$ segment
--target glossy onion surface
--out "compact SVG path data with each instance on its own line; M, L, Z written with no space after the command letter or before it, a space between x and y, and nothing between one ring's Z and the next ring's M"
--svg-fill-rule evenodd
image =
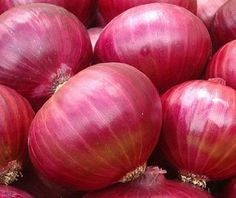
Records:
M160 143L160 148L170 163L181 173L187 174L189 173L197 175L207 180L219 180L232 177L236 175L236 160L235 156L236 150L236 90L216 82L201 80L192 81L186 82L176 86L168 91L162 96L163 114L163 128Z
M26 192L23 191L14 187L8 186L6 186L0 185L0 197L3 198L34 198L31 195Z
M88 34L85 28L77 18L63 8L55 5L35 3L15 7L3 13L0 17L0 83L12 87L28 99L34 106L38 106L53 94L58 84L62 83L79 70L87 66L90 62L92 54L92 49Z
M153 150L159 137L162 117L161 104L158 92L148 78L138 70L128 65L120 63L103 63L88 68L80 72L63 85L45 104L38 112L32 123L29 138L29 149L31 158L34 165L45 177L54 182L73 187L79 190L87 190L100 189L120 180L129 172L134 170L145 163Z
M134 66L146 74L153 82L160 92L164 91L176 84L187 80L197 78L202 73L211 51L211 40L206 27L200 19L187 10L175 5L167 4L153 3L132 8L124 12L109 23L104 29L100 35L95 47L95 55L100 62L110 62L112 61L123 62Z

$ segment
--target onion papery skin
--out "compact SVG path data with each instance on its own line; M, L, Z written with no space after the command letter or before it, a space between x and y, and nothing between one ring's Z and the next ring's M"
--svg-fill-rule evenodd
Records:
M194 174L198 176L194 179L217 180L222 180L236 175L236 162L235 158L236 148L236 90L221 84L216 79L211 81L201 80L195 80L183 83L172 88L163 95L162 96L163 118L163 123L161 137L159 143L159 148L171 165L186 176L186 174Z
M83 69L89 65L92 57L92 49L90 40L86 29L82 23L73 15L63 8L55 5L39 3L33 3L14 7L0 15L0 83L8 86L16 90L29 100L35 109L38 109L54 92L57 86L79 71Z
M33 110L28 101L12 89L2 85L0 85L0 138L0 184L7 184L11 183L16 180L19 175L19 171L21 170L27 154L27 145L28 133L31 122L33 120L34 114Z
M110 22L113 18L117 16L123 12L133 7L146 4L153 3L167 3L177 5L185 8L189 10L194 13L196 13L197 9L197 1L195 0L122 0L118 1L114 0L98 0L98 7L100 12L104 19L106 23Z
M215 49L218 49L228 42L229 42L236 39L236 1L234 0L228 0L224 5L219 8L215 15L211 29L211 32Z
M197 17L187 10L175 5L160 3L154 3L143 5L132 8L124 12L112 20L104 29L101 33L95 47L95 56L98 62L121 62L129 64L135 67L147 75L152 81L161 93L176 84L190 79L194 79L200 76L204 69L209 56L211 52L211 41L210 36L203 22Z
M226 44L217 51L214 55L211 61L208 66L206 75L206 79L211 78L217 78L215 77L221 78L225 80L227 86L231 86L232 88L236 89L236 66L235 68L236 62L236 40L234 40Z
M15 6L17 6L30 3L47 3L57 5L63 7L78 17L78 18L85 26L89 26L92 22L95 16L95 12L96 8L95 0L48 0L1 0L0 9L0 14L11 8Z
M236 192L236 179L232 179L228 185L226 187L223 194L222 194L221 198L235 198Z
M214 18L215 14L220 7L229 0L197 0L197 16L204 22L208 29L209 31L211 26L211 25Z
M23 191L14 187L8 186L0 185L0 197L3 198L34 198L31 195L26 192Z
M112 186L102 190L98 191L90 192L82 198L111 198L109 197L118 198L125 198L129 197L142 198L148 198L152 197L159 198L198 198L211 198L211 195L201 190L192 187L186 184L170 180L168 180L164 177L163 173L160 173L160 169L156 167L148 167L144 175L143 175L135 181L124 184L116 184Z
M92 27L94 28L90 28L87 30L91 41L92 47L94 49L96 43L99 37L99 36L103 29L102 27Z
M29 150L32 162L38 171L48 180L65 186L69 186L82 191L99 189L107 186L119 181L128 173L143 165L151 154L159 138L162 118L161 104L159 95L155 87L147 77L143 73L131 66L120 63L102 63L90 67L80 72L63 85L43 106L36 115L31 126L29 138Z

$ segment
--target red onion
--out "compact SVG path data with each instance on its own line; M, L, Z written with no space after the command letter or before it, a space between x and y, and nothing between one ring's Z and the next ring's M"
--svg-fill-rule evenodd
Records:
M224 194L223 193L222 198L235 198L236 194L236 177L234 180L233 178L225 189Z
M118 0L120 1L114 0L98 0L98 4L99 10L107 23L113 19L115 17L130 8L141 5L146 4L158 2L156 3L167 3L177 5L185 8L193 12L194 13L196 13L197 9L197 0Z
M43 106L36 115L32 123L29 138L29 149L31 158L34 165L42 175L43 175L50 181L66 186L71 186L78 190L93 190L102 188L119 181L125 182L137 177L145 170L145 164L156 144L159 137L162 117L160 97L154 86L146 76L135 68L125 64L119 63L103 63L88 68L80 72L63 85Z
M224 5L220 7L216 13L213 22L211 30L212 35L214 43L216 49L219 48L228 42L233 40L236 39L236 1L234 0L228 0Z
M98 39L101 32L102 32L103 28L99 27L95 27L88 29L88 32L91 42L93 50Z
M211 180L222 180L236 175L236 160L235 156L236 150L236 91L233 89L224 85L222 79L213 79L208 81L202 80L189 81L176 86L168 91L162 96L163 114L163 124L162 133L160 141L160 148L168 160L179 172L183 181L198 184L202 187L206 187L206 181Z
M34 198L31 195L21 190L14 187L6 186L4 186L0 185L0 197L3 198Z
M65 8L69 11L76 15L84 25L88 26L92 21L95 16L95 11L96 5L94 2L94 0L62 0L1 0L0 9L0 14L9 9L15 6L16 6L29 3L48 3L53 4L64 7Z
M100 35L95 47L95 55L100 62L110 62L112 61L123 62L134 66L143 72L148 76L161 92L180 82L199 77L202 72L211 52L211 40L208 32L202 21L197 17L185 9L174 5L167 4L153 3L154 4L143 5L132 8L124 12L109 23L104 29Z
M162 197L171 198L209 198L213 196L203 191L196 188L192 188L192 187L185 184L170 180L165 179L164 174L163 176L163 171L156 167L148 167L144 175L132 182L125 184L117 184L109 188L98 191L91 192L85 195L84 198L125 198L129 197L144 198L148 198L152 197L159 198L164 198Z
M235 68L236 62L236 40L230 42L225 45L220 49L217 52L213 57L211 61L208 66L208 70L206 76L208 78L218 77L223 78L226 82L227 85L232 87L232 88L236 89L236 66Z
M7 87L0 85L0 138L0 184L7 184L11 183L16 180L19 175L20 177L20 172L27 153L27 146L28 130L34 115L32 108L26 99L24 98L15 91Z
M228 1L229 0L197 0L197 15L205 24L210 31L210 29L211 25L214 18L215 14L217 11L224 3Z
M36 4L29 4L16 7L9 10L0 15L0 75L0 83L12 87L28 99L34 107L36 109L47 99L54 93L58 85L62 83L80 70L84 68L90 63L92 55L92 49L88 34L85 28L74 15L71 14L63 8L55 5L35 3Z

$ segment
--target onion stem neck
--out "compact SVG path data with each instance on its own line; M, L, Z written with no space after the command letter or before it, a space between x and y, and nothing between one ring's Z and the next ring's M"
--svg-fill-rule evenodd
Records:
M22 168L20 164L16 161L12 161L10 162L9 162L7 166L0 170L0 184L4 184L7 185L13 183L13 182L18 180L18 178L23 176L21 172L21 168Z
M206 189L207 187L207 183L209 179L208 178L204 176L200 176L195 174L189 173L180 173L180 178L182 182L191 184L198 187L202 189Z
M138 167L134 170L130 172L127 173L123 178L119 180L119 182L126 183L134 180L138 178L145 173L145 169L146 170L147 165L146 163Z

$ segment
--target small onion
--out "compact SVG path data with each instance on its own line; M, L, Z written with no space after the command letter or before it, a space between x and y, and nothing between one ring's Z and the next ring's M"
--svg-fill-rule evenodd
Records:
M92 27L94 28L90 28L87 30L91 41L92 46L93 50L98 39L101 32L102 32L103 28L99 27Z
M148 76L156 86L160 92L163 92L172 86L176 84L190 79L194 79L200 76L204 69L206 63L211 52L211 38L205 26L201 20L186 9L170 4L153 3L151 4L143 5L132 8L124 12L111 21L104 29L101 33L95 47L95 54L97 61L104 62L111 62L113 61L126 63L134 66L140 70Z
M144 175L132 182L125 184L118 184L99 191L90 192L83 197L84 198L126 198L130 197L134 198L149 198L153 197L158 198L211 198L211 195L201 190L176 181L168 180L163 175L164 171L156 167L148 167Z
M232 179L228 185L226 187L222 195L222 198L235 198L236 194L236 178L234 179Z
M131 66L120 63L105 63L92 66L80 72L63 85L43 106L36 115L32 123L29 136L29 150L32 162L41 174L50 181L66 186L71 186L78 190L93 190L102 188L119 181L125 182L137 177L145 170L145 164L154 149L159 137L162 117L161 104L158 92L152 83L143 73Z
M11 183L16 180L19 175L20 177L20 172L27 153L27 145L28 133L29 127L34 116L34 113L28 101L20 95L15 91L7 87L0 85L0 138L0 184L7 184Z
M16 90L28 99L36 110L40 106L55 92L58 85L62 83L80 70L86 67L90 63L92 56L92 49L88 34L85 28L79 20L73 15L61 7L53 5L40 3L33 3L12 8L0 15L0 83L9 86Z
M212 79L208 81L202 80L196 80L183 83L174 87L168 91L162 96L163 116L163 125L159 148L168 160L179 172L183 181L197 184L202 187L206 187L206 182L210 180L222 180L236 175L236 160L235 156L236 150L236 91L233 89L224 85L222 79Z
M185 8L193 12L194 13L196 13L197 9L197 0L118 0L98 0L98 4L99 10L104 18L105 22L107 23L113 19L115 17L130 8L140 5L152 3L167 3L177 5Z
M235 40L226 44L216 52L208 66L206 77L207 78L211 78L218 77L223 78L226 82L227 85L232 87L232 88L236 89L236 44L236 40Z
M217 11L222 5L228 1L229 0L197 0L197 15L205 24L210 31L210 29L211 25L214 18L215 14Z
M94 17L95 17L95 11L96 5L94 2L94 0L1 0L0 7L0 14L9 9L15 6L31 3L48 3L53 4L64 7L66 9L76 15L84 25L88 26L92 22Z
M214 47L217 49L219 48L228 42L236 39L236 1L234 0L229 0L222 6L218 10L215 15L211 29L211 33L213 38Z
M21 190L14 187L6 186L4 186L0 185L0 197L3 198L34 198L31 195Z

